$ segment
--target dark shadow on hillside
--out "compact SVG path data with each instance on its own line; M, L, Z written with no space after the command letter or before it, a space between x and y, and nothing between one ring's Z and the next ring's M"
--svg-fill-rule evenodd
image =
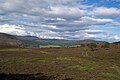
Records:
M7 74L1 73L0 76L0 80L54 80L56 78L54 77L49 77L41 73L33 74Z

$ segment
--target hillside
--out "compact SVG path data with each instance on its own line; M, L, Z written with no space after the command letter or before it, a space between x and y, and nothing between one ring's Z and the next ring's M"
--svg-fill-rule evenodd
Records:
M35 36L19 36L11 35L3 33L0 33L0 45L12 45L24 47L31 47L34 48L32 47L37 48L41 47L39 48L50 47L67 47L78 46L82 44L97 43L104 43L106 42L91 40L71 40L57 39L41 39Z
M113 43L115 44L120 44L120 41L116 42Z
M18 46L18 43L21 42L17 37L18 36L15 36L3 33L0 33L0 45L14 45Z

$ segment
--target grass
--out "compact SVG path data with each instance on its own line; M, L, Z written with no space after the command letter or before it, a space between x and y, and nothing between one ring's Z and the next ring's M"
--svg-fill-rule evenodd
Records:
M102 75L104 78L115 79L120 79L120 76L118 75L117 75L110 73L102 73Z
M51 48L37 49L15 48L11 48L9 47L0 49L0 73L4 73L18 74L22 73L25 74L44 73L46 75L50 76L54 76L57 78L56 80L96 80L120 80L120 45L114 45L108 50L106 50L101 48L100 47L98 51L92 51L89 49L85 47L84 48L78 47L80 48ZM88 53L90 57L83 57L81 54L82 51L84 51L84 49L88 49Z
M116 65L115 64L112 68L120 74L120 67Z
M68 69L78 70L88 72L95 70L95 69L92 65L85 64L81 65L69 66Z
M58 56L60 57L56 57L56 60L61 61L70 61L83 62L87 62L89 61L83 58L76 57L72 57L66 56L67 57L63 56Z
M73 59L69 57L57 57L56 60L65 61L71 61Z
M10 49L1 49L0 51L29 51L31 49L27 49L17 48L12 48Z
M44 51L40 51L40 53L47 54L49 54L49 52Z
M44 59L38 58L6 58L4 59L0 59L0 63L5 63L12 62L16 62L19 63L17 62L22 63L29 63L42 62L47 62L49 61Z

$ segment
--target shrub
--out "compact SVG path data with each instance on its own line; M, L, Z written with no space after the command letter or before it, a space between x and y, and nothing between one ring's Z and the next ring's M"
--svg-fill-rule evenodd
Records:
M85 47L85 44L81 44L81 47Z
M92 51L97 51L98 49L97 50L97 45L95 43L91 43L87 45L91 50Z
M91 43L87 45L89 48L97 48L97 45L95 43Z
M109 43L106 43L100 47L107 49L106 50L108 50L109 47L110 49L110 44Z

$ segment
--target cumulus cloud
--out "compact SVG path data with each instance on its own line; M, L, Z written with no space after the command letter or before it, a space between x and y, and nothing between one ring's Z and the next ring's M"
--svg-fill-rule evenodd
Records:
M113 22L113 20L111 19L100 19L89 17L85 17L87 16L81 18L81 20L87 24L95 25L93 24L97 25L101 25Z
M114 22L110 25L115 26L120 26L120 22Z
M7 19L6 19L2 16L0 16L0 22L9 22L11 20Z
M104 18L116 18L120 17L120 9L116 8L112 8L102 7L97 7L94 9L93 10L91 13L92 15Z
M94 34L105 33L103 30L83 30L86 32L90 34Z
M75 7L70 8L64 7L53 7L51 11L49 11L50 18L51 17L57 17L70 19L79 18L83 15L84 15L86 11L85 10L81 10L78 8L73 8Z
M104 33L109 33L102 30L96 29L95 30L93 26L98 27L96 26L103 25L119 26L120 24L120 22L115 20L116 18L117 20L120 16L120 10L119 8L111 7L99 7L82 3L80 0L0 0L0 32L3 32L11 34L22 35L27 35L36 36L41 38L60 39L99 39L100 36L98 35L104 35ZM113 35L110 37L113 37L115 39ZM118 38L117 36L116 39Z
M15 35L13 34L21 35L25 35L27 33L23 30L25 29L18 26L14 25L3 24L5 25L0 25L0 32L12 34Z

